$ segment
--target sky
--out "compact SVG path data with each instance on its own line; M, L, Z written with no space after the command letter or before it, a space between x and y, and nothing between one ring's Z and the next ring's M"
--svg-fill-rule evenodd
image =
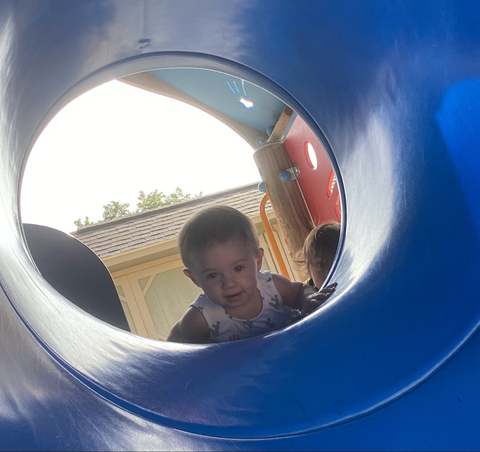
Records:
M139 191L143 190L147 194L156 189L170 195L178 186L186 193L204 195L259 181L260 177L253 159L253 149L230 128L201 110L181 102L136 88L118 81L112 81L87 92L70 103L53 118L35 143L26 166L21 192L21 214L23 222L49 226L68 233L77 230L74 221L88 216L91 221L102 220L103 206L113 201L130 204L130 210L135 210Z

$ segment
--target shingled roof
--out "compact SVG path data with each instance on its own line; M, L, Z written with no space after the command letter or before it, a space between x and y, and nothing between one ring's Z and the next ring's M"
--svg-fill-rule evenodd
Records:
M258 190L258 182L208 195L168 206L158 208L114 220L99 223L76 231L71 234L92 249L100 258L104 258L160 242L175 238L186 220L199 210L214 205L227 205L237 209L249 217L259 213L259 204L264 194Z

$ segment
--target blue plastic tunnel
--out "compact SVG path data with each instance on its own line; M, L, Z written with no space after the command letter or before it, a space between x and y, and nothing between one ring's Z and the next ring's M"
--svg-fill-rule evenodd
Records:
M37 450L282 449L478 449L480 445L480 338L478 334L480 315L480 1L294 1L273 0L232 2L175 0L30 1L1 0L0 15L0 448ZM237 76L270 91L297 111L323 141L334 165L342 194L342 236L340 253L332 278L338 282L338 290L326 306L288 329L245 341L212 345L184 345L144 339L103 323L70 303L43 279L30 256L18 211L23 170L31 147L50 119L69 101L101 83L137 72L174 67L206 68Z

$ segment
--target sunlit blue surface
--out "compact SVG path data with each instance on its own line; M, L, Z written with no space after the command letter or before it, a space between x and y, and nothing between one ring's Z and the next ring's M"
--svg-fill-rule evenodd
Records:
M478 183L480 44L480 2L434 1L297 2L270 0L259 2L184 1L136 2L129 0L79 2L6 0L0 3L0 286L0 445L1 449L46 450L250 449L255 450L383 449L478 449L480 404L479 379L480 263ZM159 71L167 83L212 106L221 108L262 132L274 124L285 103L293 107L319 136L331 156L342 198L343 229L339 257L331 277L339 285L330 302L303 321L267 336L229 344L191 346L143 339L104 324L72 305L52 288L35 269L25 244L18 207L22 172L32 144L51 117L73 98L105 81L143 71ZM255 109L245 109L237 96L247 94Z
M446 92L442 100L441 109L437 112L436 117L446 144L460 180L464 195L468 203L472 216L476 224L478 233L480 236L480 161L479 157L480 149L480 78L464 80L450 87Z

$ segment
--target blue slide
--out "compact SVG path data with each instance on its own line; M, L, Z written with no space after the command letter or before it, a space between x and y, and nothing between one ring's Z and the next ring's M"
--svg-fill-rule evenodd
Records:
M80 0L0 0L0 450L168 450L391 449L480 449L480 438L480 1L290 0ZM185 345L148 340L102 322L70 302L41 276L27 246L18 207L22 176L31 147L50 119L71 100L103 82L138 72L183 67L208 69L234 75L266 89L294 108L325 143L341 185L343 225L340 254L331 278L339 283L332 301L303 321L268 336L218 345Z

